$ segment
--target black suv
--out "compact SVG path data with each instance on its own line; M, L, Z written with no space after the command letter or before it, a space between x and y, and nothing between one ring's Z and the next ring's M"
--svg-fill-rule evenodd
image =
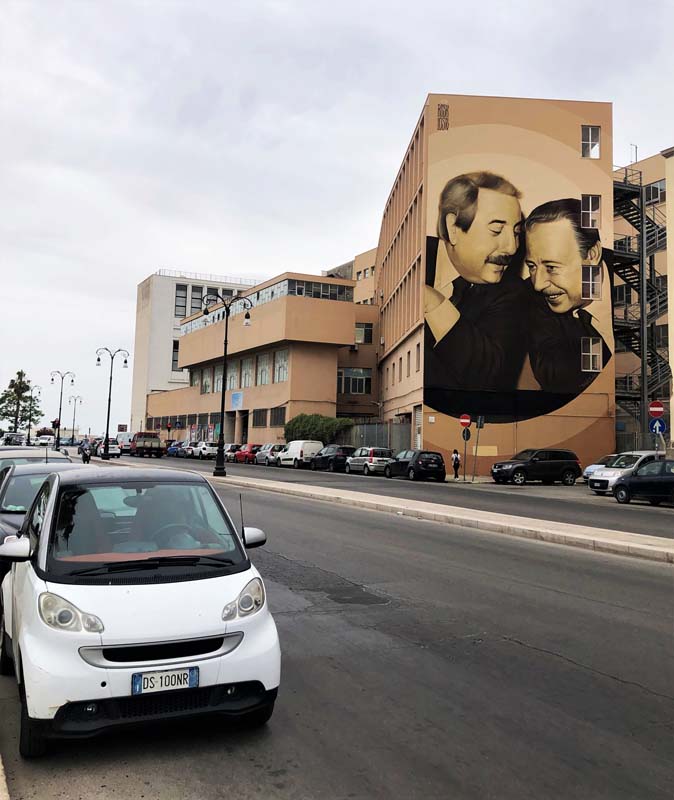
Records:
M384 469L384 473L387 478L391 478L395 476L405 476L412 480L418 480L431 477L440 482L445 482L446 472L443 456L437 452L421 450L402 450L387 463Z
M527 449L520 452L507 461L494 463L491 469L492 478L497 483L511 482L517 485L522 485L531 480L539 480L548 485L560 480L565 485L572 486L582 473L579 460L575 453L568 450L546 449Z

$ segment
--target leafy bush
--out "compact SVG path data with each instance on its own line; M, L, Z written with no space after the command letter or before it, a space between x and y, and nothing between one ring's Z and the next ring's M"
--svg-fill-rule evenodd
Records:
M337 435L341 432L353 426L353 420L346 418L335 418L317 414L300 414L287 422L284 427L285 438L287 442L295 440L318 440L326 444L334 442Z

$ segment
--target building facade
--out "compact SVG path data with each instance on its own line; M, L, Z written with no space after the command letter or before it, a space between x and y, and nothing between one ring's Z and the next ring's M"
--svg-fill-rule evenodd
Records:
M354 280L286 272L241 294L251 301L250 325L244 325L244 307L233 303L229 323L224 432L226 442L283 442L285 423L300 413L376 418L378 411L377 356L378 308L354 303ZM223 307L215 305L207 317L197 312L181 321L179 367L189 371L189 384L183 388L148 395L146 425L167 435L171 424L172 438L211 439L220 435L220 404L223 381L223 350L225 319Z
M149 394L189 385L189 373L178 365L180 342L180 320L202 308L203 297L212 290L231 295L235 295L250 288L256 281L252 279L236 278L162 269L148 277L137 286L137 297L134 348L131 415L131 431L142 430L146 414L146 399Z

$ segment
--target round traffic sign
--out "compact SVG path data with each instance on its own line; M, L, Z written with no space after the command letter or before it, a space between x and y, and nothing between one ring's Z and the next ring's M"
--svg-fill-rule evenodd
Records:
M648 409L650 417L657 418L664 416L665 411L663 403L660 401L651 401Z
M460 425L465 428L470 426L471 424L471 418L469 414L462 414L459 419Z
M462 437L465 442L469 441L471 437L471 433L469 428L465 427L462 431Z

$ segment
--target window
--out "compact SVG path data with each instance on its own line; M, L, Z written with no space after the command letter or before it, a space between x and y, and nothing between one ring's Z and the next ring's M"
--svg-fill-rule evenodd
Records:
M270 381L269 356L268 352L257 356L257 379L256 381L257 385L268 385Z
M667 282L667 275L656 275L655 282L656 287L658 290L665 291L667 290L668 283Z
M369 268L365 268L363 275L364 279L370 278L369 277L370 273Z
M659 475L662 469L662 461L654 461L647 464L639 469L636 474L640 477L651 477Z
M373 340L373 323L357 322L355 330L355 342L359 344L372 344Z
M581 152L583 158L600 159L600 126L582 125L581 142Z
M235 390L239 388L239 364L238 360L227 361L227 379L226 377L227 390Z
M408 377L410 376L411 368L411 352L412 351L408 350L406 356L406 376Z
M601 199L600 195L582 195L581 208L581 227L590 228L599 228L601 223L601 210L600 212Z
M399 382L402 381L403 376L402 355L399 359L398 366L398 378Z
M582 264L582 299L587 300L594 300L601 299L601 265L588 265Z
M173 340L172 353L172 371L181 371L178 365L179 357L179 340Z
M212 375L213 371L211 367L202 369L201 382L201 394L211 393L212 388Z
M337 390L338 394L371 394L371 380L372 368L344 368L338 369L337 378Z
M274 352L274 383L279 383L287 381L288 377L288 350L286 349Z
M391 366L391 386L395 385L395 380L396 368L395 361L394 361Z
M214 380L213 382L214 386L213 391L216 393L222 393L222 386L223 368L222 363L214 367Z
M267 423L268 409L253 409L252 427L267 427Z
M613 289L613 294L614 304L617 306L631 305L632 301L631 287L625 284L615 285Z
M190 384L193 388L200 385L200 370L190 370Z
M602 368L602 339L599 337L582 337L581 344L581 370L584 372L601 372Z
M207 287L206 291L206 295L209 296L214 300L217 298L218 290L216 287Z
M362 279L362 271L358 271L356 276L356 280L359 281Z
M202 310L202 305L203 287L193 285L191 288L191 314L197 313Z
M241 360L241 388L247 388L253 385L253 357L248 357Z
M420 371L421 361L421 350L420 343L416 343L416 372Z
M664 179L652 183L645 186L645 204L653 204L664 203L666 200L666 183Z
M386 373L385 388L388 389L389 385L389 367L386 367Z
M174 308L174 317L183 318L187 315L186 305L187 307L187 285L177 284L176 286Z
M274 408L271 409L271 415L270 423L271 427L279 427L285 425L286 417L286 409L285 405L280 407Z
M628 348L624 341L618 338L615 338L615 352L618 353L627 352Z
M668 325L664 324L655 326L655 342L656 348L668 348Z

